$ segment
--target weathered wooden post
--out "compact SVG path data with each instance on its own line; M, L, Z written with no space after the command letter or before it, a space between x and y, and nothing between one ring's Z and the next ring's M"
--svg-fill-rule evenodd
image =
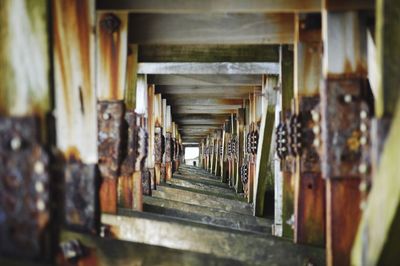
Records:
M127 58L127 43L128 13L118 13L98 12L97 23L97 32L98 36L97 47L97 83L98 113L98 131L99 165L102 181L100 191L100 204L102 212L117 213L117 184L122 160L121 147L125 109L124 102L125 78Z
M41 260L50 260L53 252L51 248L57 243L51 243L51 223L55 224L52 205L54 200L51 190L55 185L53 176L50 172L50 157L46 149L55 143L50 133L52 129L51 124L46 121L46 117L51 110L50 97L50 83L49 79L50 65L48 24L50 16L48 12L48 1L41 0L33 2L26 0L6 0L0 2L0 63L1 67L0 76L1 80L0 91L0 140L1 144L0 157L1 161L0 172L0 210L1 222L0 253L4 256L13 257L18 259ZM85 162L95 164L96 158L87 158L95 160ZM89 18L87 23L91 23Z
M364 208L356 239L352 252L352 265L389 265L397 262L398 253L400 200L400 187L398 169L400 162L399 147L400 121L399 80L400 50L396 48L400 45L400 28L398 22L400 7L399 1L385 0L377 0L376 5L376 14L375 37L369 36L368 47L368 70L375 101L375 117L371 122L371 166L372 180L364 180L360 186L367 193L371 184L372 186L367 199L363 204ZM375 79L377 83L371 82Z
M280 82L282 99L281 100L281 123L278 127L276 134L282 136L281 141L281 145L278 146L278 155L281 159L282 185L282 236L289 238L293 238L294 208L294 177L293 179L295 165L295 161L293 156L289 152L290 146L289 148L288 130L290 123L290 119L292 111L292 102L294 94L293 75L293 51L292 46L282 45L280 52L280 63L281 67Z
M154 155L155 145L155 117L154 113L155 95L155 86L153 85L149 85L148 88L148 102L147 115L148 119L147 120L148 142L148 152L146 160L146 165L149 176L150 174L151 189L155 189L156 187L155 170L155 159Z
M277 99L276 87L278 83L278 76L264 76L263 85L263 92L264 96L267 100L267 106L262 115L260 129L260 137L257 150L258 150L256 161L256 180L254 198L254 214L257 216L263 216L266 198L265 196L268 190L273 192L274 188L272 187L273 181L273 168L271 164L273 153L270 149L274 146L273 139L273 134L275 122L275 107Z
M365 143L361 140L368 130L368 123L365 121L370 111L368 102L365 97L368 93L367 81L366 52L366 32L365 23L357 11L335 12L329 10L329 3L326 3L322 21L324 49L323 64L323 74L325 82L321 92L321 101L322 157L322 169L323 177L327 179L326 191L327 195L326 201L327 221L326 227L327 233L327 265L350 265L350 253L358 225L361 213L360 206L361 194L359 189L360 181L369 172L368 167L363 160L363 155Z
M166 148L165 155L165 163L166 181L167 181L171 180L172 176L172 168L174 148L173 145L173 139L172 133L173 135L172 128L172 123L171 106L167 105L166 110L166 134L165 138L166 140L165 150Z
M155 173L156 185L159 185L161 181L161 168L165 147L165 140L163 134L163 128L162 105L162 101L161 94L156 94L155 97L154 111L155 119L155 135L154 139L155 143L155 151L154 155L155 165Z
M318 153L321 141L320 136L321 129L319 124L320 118L320 113L319 109L320 101L320 80L322 76L322 52L321 29L321 16L316 14L314 15L297 15L295 21L294 69L294 86L296 102L296 111L292 118L292 122L290 130L290 135L293 154L296 158L295 197L295 220L294 241L298 243L322 246L325 246L325 182L322 178L321 173L321 161Z

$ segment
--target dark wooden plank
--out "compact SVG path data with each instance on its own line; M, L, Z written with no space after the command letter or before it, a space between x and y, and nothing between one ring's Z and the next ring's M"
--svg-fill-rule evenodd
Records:
M117 1L109 0L99 0L97 6L98 9L112 10L124 10L135 13L197 13L201 12L212 13L254 13L299 12L305 12L320 11L322 2L315 0L300 1L294 0L275 1L271 0L248 0L244 2L240 0L224 0L220 1L206 0L201 1L191 0L182 1L176 0L137 0L133 1L127 0L121 0Z
M275 45L139 45L139 62L218 62L279 62L279 46Z
M294 31L294 18L292 14L283 13L279 14L214 14L204 13L202 14L131 14L129 18L130 23L129 32L129 42L140 44L269 44L292 43ZM144 27L138 27L138 25L147 25Z

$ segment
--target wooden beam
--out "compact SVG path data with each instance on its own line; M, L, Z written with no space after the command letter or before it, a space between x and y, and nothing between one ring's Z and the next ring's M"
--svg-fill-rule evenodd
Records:
M126 72L125 95L124 99L126 107L129 110L135 110L136 106L136 96L137 74L138 52L138 46L133 44L129 44L128 47L127 61Z
M399 68L398 59L400 57L400 53L399 49L392 49L392 47L396 47L400 42L400 31L396 20L397 16L396 15L399 10L399 5L396 1L384 0L377 0L377 13L376 30L375 34L376 38L377 75L378 83L378 94L375 102L377 118L380 118L393 115L399 98L400 98L400 90L397 88L400 80L398 73Z
M56 124L57 136L57 145L66 158L72 157L88 164L97 164L98 159L97 142L97 115L95 85L95 34L90 30L96 25L95 17L94 2L88 1L83 1L79 4L73 5L68 1L62 4L58 1L54 1L54 61L55 83L55 98L57 122ZM83 21L80 13L77 12L78 9L86 10L85 16L87 20ZM70 23L63 23L68 19ZM85 31L88 34L80 34Z
M232 106L219 106L218 108L214 109L211 110L203 107L183 106L178 106L174 108L174 113L179 114L229 114L233 112L236 112L237 109L233 109Z
M272 74L279 75L279 63L252 63L220 62L218 63L138 63L138 73L145 74L182 74L186 75L191 74L214 75L225 74L229 75L264 74Z
M190 98L211 100L210 98L214 99L216 98L229 99L229 97L236 99L238 99L234 97L241 97L246 96L255 90L257 91L261 91L261 82L259 86L243 86L237 85L227 86L223 85L218 86L204 85L191 86L173 85L161 85L156 87L156 91L159 93L162 93L165 98L173 100L176 99L185 99Z
M125 10L134 13L198 13L202 12L209 13L278 13L282 12L286 13L290 12L297 13L320 12L322 6L321 1L315 0L301 2L294 0L275 1L271 0L248 0L245 2L238 0L226 0L222 1L204 0L200 2L193 0L187 0L183 2L175 0L152 0L154 1L138 0L133 1L127 0L121 0L117 1L109 0L99 0L97 6L98 9L113 10ZM374 2L370 0L366 1L360 0L353 0L349 1L341 0L331 0L329 3L330 8L335 8L340 10L357 9L374 9Z
M242 44L270 44L293 43L293 26L294 18L292 14L285 13L275 14L216 14L204 13L202 14L131 14L129 19L130 23L129 42L140 44ZM137 27L137 25L146 25L146 27Z
M149 75L148 80L150 84L161 85L184 86L248 86L261 86L261 75Z
M193 44L195 45L139 45L139 62L153 62L157 63L166 62L191 62L195 63L202 62L210 62L208 63L217 62L279 62L279 46L275 45L199 45Z
M206 97L205 95L199 99L198 95L193 96L192 94L192 97L177 97L179 98L166 97L168 102L169 103L174 106L190 105L191 106L207 106L211 108L215 106L221 105L225 105L225 106L229 105L237 107L242 105L242 99L223 99L215 98L211 96Z
M124 99L124 94L126 78L127 55L128 47L127 39L128 29L128 13L115 13L111 14L107 12L98 12L97 19L97 31L98 35L97 48L97 96L99 100L120 100ZM114 21L112 23L107 21Z
M266 197L265 196L268 189L273 191L273 187L268 187L273 179L273 174L269 167L272 160L270 158L272 154L271 150L273 138L274 123L275 117L275 106L277 98L275 88L278 83L277 77L266 76L265 84L268 101L267 110L263 112L260 129L260 135L258 143L256 165L255 185L256 189L254 193L254 214L257 216L263 216Z
M1 15L0 46L0 63L1 67L0 76L2 83L0 87L0 114L5 115L21 116L28 115L35 115L44 116L45 113L50 110L49 94L50 88L48 81L50 67L48 39L46 28L47 22L46 16L48 15L46 7L46 1L40 0L34 8L31 8L29 1L2 1L0 8Z

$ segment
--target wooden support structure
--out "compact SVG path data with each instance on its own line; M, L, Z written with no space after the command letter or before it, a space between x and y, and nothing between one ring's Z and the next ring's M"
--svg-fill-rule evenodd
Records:
M273 154L271 150L273 138L273 131L275 123L275 107L277 98L276 91L276 87L278 83L278 76L265 76L265 83L263 92L268 101L267 106L263 113L260 128L260 137L258 143L258 151L256 160L256 181L254 197L254 214L257 216L263 216L266 202L266 196L267 190L273 190L273 173L271 169L271 157Z
M102 179L100 191L100 204L102 212L117 213L117 196L118 192L117 185L120 172L121 157L121 143L122 123L125 111L124 102L126 76L127 54L128 13L115 13L99 12L97 18L97 31L98 35L97 50L97 87L98 109L98 126L99 132L98 136L99 146L99 167Z
M398 1L382 0L376 2L376 26L375 31L377 65L376 72L372 74L377 76L377 82L375 102L376 122L377 126L371 130L372 154L372 187L365 205L352 253L352 264L377 265L393 264L396 260L396 246L398 246L399 232L399 184L398 180L399 150L399 143L398 139L400 120L399 90L398 86L399 78L398 71L400 58L398 49L394 48L400 44L398 20L398 14L400 7Z
M282 236L289 238L293 238L294 208L294 160L293 156L289 155L281 162L282 182ZM294 59L292 47L286 45L281 47L281 68L280 81L282 94L281 105L282 110L281 113L281 122L285 124L289 121L292 108L292 100L294 96L294 85L293 81L294 75Z
M301 144L301 153L297 153L296 162L295 191L294 195L295 213L294 242L298 243L314 245L325 246L325 181L322 177L321 165L321 161L318 154L320 139L319 111L318 106L320 102L320 80L322 76L322 50L321 25L321 18L319 14L314 14L308 15L296 15L294 55L294 84L296 108L296 115L301 126L301 134L298 139L297 144Z
M1 80L0 93L0 133L1 139L0 158L1 162L0 177L1 181L0 190L0 212L1 216L0 229L1 233L0 242L0 255L17 259L38 260L44 263L51 260L52 246L57 245L52 240L54 230L59 222L53 212L59 205L53 205L54 198L50 187L57 184L51 173L50 160L50 155L46 150L46 146L54 145L54 139L48 134L54 130L46 118L52 107L50 101L51 96L49 76L51 63L48 26L51 15L48 9L48 1L41 0L34 2L35 8L32 8L32 1L23 0L19 1L6 0L0 2L0 61L1 67L0 76Z
M357 11L335 12L326 10L323 14L322 21L324 49L323 66L323 72L325 84L321 92L322 133L323 146L322 165L323 177L327 179L326 184L326 215L327 265L349 265L351 248L355 237L361 213L360 207L361 199L361 193L359 189L361 179L366 177L367 172L359 167L363 162L362 156L356 156L352 159L352 154L362 154L363 144L357 140L364 130L361 112L370 112L363 96L367 94L366 75L367 71L366 64L366 32L365 23ZM355 146L352 145L352 139L356 139ZM357 101L352 100L357 97Z
M149 85L148 88L148 97L147 122L148 144L148 154L146 160L146 167L148 172L150 176L151 189L156 189L155 168L154 156L155 146L155 118L154 114L155 94L155 86L153 85Z

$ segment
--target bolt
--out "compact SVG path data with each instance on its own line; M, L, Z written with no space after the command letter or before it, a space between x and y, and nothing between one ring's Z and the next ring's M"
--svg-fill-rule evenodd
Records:
M20 148L22 144L21 138L17 136L16 136L12 138L10 143L12 150L16 151L16 150L20 149Z
M368 182L364 181L362 182L361 182L359 186L359 190L362 192L365 192L367 189L367 183Z
M45 204L43 200L41 199L40 199L36 202L36 206L39 211L44 211L45 209Z
M360 113L360 118L363 119L367 118L367 112L364 110L363 109Z
M317 135L320 133L320 127L317 125L315 125L312 129L314 134Z
M362 145L366 145L367 141L367 138L364 136L360 138L360 144Z
M313 144L315 147L319 147L320 146L320 142L319 138L315 138L313 142Z
M358 169L361 174L365 174L367 171L367 165L365 163L361 163L358 168Z
M113 14L106 14L102 20L100 22L101 28L105 30L108 34L111 34L117 31L119 28L121 24L121 22L119 18Z
M41 181L37 181L35 184L35 189L38 193L42 193L44 190L44 185Z
M34 172L39 175L42 174L43 174L44 170L44 165L41 161L37 161L36 163L35 161L34 168Z
M367 206L366 202L364 199L360 204L360 208L361 210L365 210Z
M348 94L347 93L344 97L344 101L347 103L350 103L352 100L352 95Z
M361 123L363 124L360 124L360 129L362 132L366 132L367 130L367 125L365 123Z
M112 117L111 116L110 114L106 112L106 113L103 114L102 117L104 120L108 120Z
M320 117L319 113L314 110L311 111L312 119L314 122L318 122L320 121Z

